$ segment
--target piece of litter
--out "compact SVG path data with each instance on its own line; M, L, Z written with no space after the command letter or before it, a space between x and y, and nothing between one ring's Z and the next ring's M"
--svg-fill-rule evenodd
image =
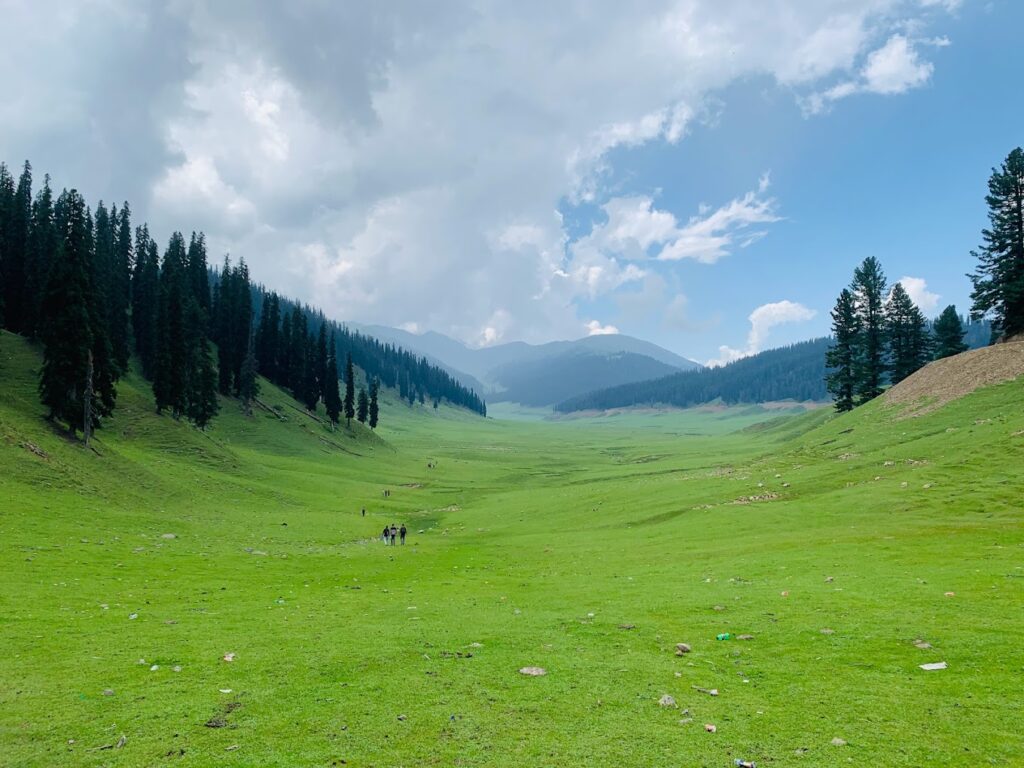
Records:
M705 724L704 727L705 731L709 733L716 733L717 729L715 725L711 724Z
M933 648L929 642L922 640L916 640L914 643L915 647L919 648L924 650Z
M106 696L111 696L115 695L113 690L108 688L103 691L103 695Z
M228 662L234 662L236 654L234 652L230 652L223 655L223 661Z
M539 667L531 666L527 666L529 667L524 667L519 670L520 674L528 676L542 676L547 674L546 669Z
M177 673L182 671L182 667L180 665L176 665L173 667L173 671Z
M942 670L947 669L947 663L943 661L943 662L926 663L918 666L923 670L927 671L931 671Z
M843 738L836 737L831 740L831 744L834 746L844 746L848 744Z
M834 630L830 628L824 628L820 630L821 634L830 635L834 634Z
M944 595L946 597L953 597L955 596L955 592L949 591L947 592L945 592Z
M748 634L740 634L742 635L737 635L736 640L746 641L753 640L755 636Z
M780 593L783 598L790 596L788 591L783 591Z
M159 665L155 664L154 663L151 667L150 665L150 671L156 671L159 669Z
M127 739L126 735L122 734L115 745L115 748L119 749L125 746Z
M131 613L128 618L130 619L128 620L133 620L137 619L138 615L137 613Z
M225 751L234 751L240 748L240 745L236 744L229 746L225 748Z
M223 694L228 694L232 693L232 689L228 688L224 688L226 689L219 689L219 692Z

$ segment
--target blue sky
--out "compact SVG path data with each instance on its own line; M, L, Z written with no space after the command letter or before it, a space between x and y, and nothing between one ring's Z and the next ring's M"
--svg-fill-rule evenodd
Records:
M27 157L58 186L78 186L91 201L131 201L133 213L164 243L173 230L205 230L213 259L244 257L256 279L339 319L445 333L477 346L520 340L539 342L614 330L649 339L702 362L726 359L827 332L829 308L859 261L872 254L933 314L950 302L966 310L971 250L986 220L983 199L989 170L1022 141L1019 84L1024 4L1011 0L597 0L586 3L480 0L336 2L95 0L71 4L7 0L0 71L11 72L0 107L0 158L16 167Z
M769 172L780 221L764 226L765 237L711 265L685 261L661 265L660 275L685 287L689 323L671 328L662 317L624 317L611 295L588 304L588 311L621 329L701 360L714 358L718 343L742 349L750 327L746 316L762 304L789 299L817 312L813 318L772 328L769 347L828 333L830 306L860 260L871 254L881 259L891 282L907 275L925 280L927 292L939 296L921 301L932 316L951 302L963 313L969 309L971 250L978 246L986 212L983 198L990 169L1024 139L1024 101L1017 97L1019 73L1024 72L1024 49L1014 41L1024 22L1024 4L1004 2L966 6L929 28L929 35L946 37L950 44L928 51L935 70L926 84L897 95L858 94L837 102L826 114L806 115L789 90L766 77L753 77L714 94L720 101L712 124L698 127L677 145L660 142L618 151L611 158L612 182L623 194L656 192L656 206L685 220L703 203L716 207L755 185L760 175ZM594 206L562 206L568 219L581 221L580 231L601 215Z

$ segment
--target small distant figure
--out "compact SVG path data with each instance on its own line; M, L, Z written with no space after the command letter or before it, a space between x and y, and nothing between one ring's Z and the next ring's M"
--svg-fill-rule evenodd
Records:
M400 539L402 545L404 546L407 533L407 529L404 523L403 523L399 531Z
M386 497L390 497L390 490L388 489L384 489L383 492L383 496Z
M385 525L382 534L382 539L385 544L389 544L390 532L389 526Z
M364 517L366 516L366 510L364 506L361 511L361 516Z
M393 523L390 528L390 543L393 547L396 543L396 540L398 532L398 529Z

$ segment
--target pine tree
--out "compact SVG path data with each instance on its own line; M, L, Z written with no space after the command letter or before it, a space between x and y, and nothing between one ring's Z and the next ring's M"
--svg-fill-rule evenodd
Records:
M174 232L171 238L161 266L156 365L153 387L158 414L168 407L175 419L186 413L188 402L189 342L186 325L186 303L192 298L186 272L186 248L181 232Z
M377 379L373 379L370 385L369 420L368 422L371 429L375 429L379 422L379 404L378 400L379 390L379 383Z
M369 406L369 399L365 388L361 387L359 389L357 401L357 420L361 423L365 424L368 416Z
M41 337L44 349L39 389L42 402L49 408L50 417L67 423L72 434L79 430L85 431L87 417L90 429L113 410L116 395L113 373L110 369L109 345L101 331L92 281L92 245L85 202L75 189L61 195L60 242L47 282L42 309Z
M133 247L129 205L126 201L119 212L114 209L111 225L114 235L110 267L110 284L107 298L108 304L108 324L112 353L116 368L121 375L127 371L130 354L130 334L131 276L133 264Z
M158 348L158 320L160 300L160 269L157 245L150 237L147 225L136 228L135 239L136 258L133 273L131 297L132 305L132 323L136 351L141 363L143 374L150 381L155 377Z
M881 394L886 371L885 358L885 333L884 300L886 293L886 279L880 263L875 257L868 257L855 271L851 290L855 300L860 331L856 362L854 368L858 404L864 403Z
M257 364L254 339L250 335L250 340L240 372L239 389L238 395L241 401L246 415L252 415L252 403L256 398L259 392L259 383L257 377Z
M355 415L355 395L354 368L352 360L351 353L347 353L346 358L346 370L345 377L346 385L344 401L344 413L347 421L350 425L351 420Z
M845 288L841 293L831 314L834 343L826 354L826 365L832 370L826 375L827 388L834 398L836 411L842 412L853 410L856 385L855 369L858 351L860 327L853 294Z
M279 336L279 354L277 362L277 376L276 383L285 388L291 388L292 354L292 313L285 312L282 317L281 330Z
M339 421L342 408L338 383L339 378L336 354L336 342L333 332L330 342L327 366L325 377L324 404L332 426L336 426Z
M320 318L320 324L315 353L315 371L317 392L318 398L326 399L326 389L329 383L327 380L327 364L328 360L327 339L327 327L322 315Z
M15 191L14 181L5 163L0 163L0 325L6 326L6 297L7 273L11 271L10 258L10 249L8 244L11 226L11 214Z
M989 193L986 197L990 227L981 231L984 243L978 251L971 253L978 261L975 271L970 277L973 284L972 301L972 316L978 319L992 314L994 334L1006 338L1024 333L1024 150L1016 148L1008 156L999 169L993 169L988 185Z
M214 310L213 336L217 345L218 359L218 388L221 394L229 396L232 392L232 361L234 357L232 347L235 335L234 322L236 318L235 295L232 277L232 270L229 257L225 256L224 262L220 273L219 289L216 295L217 301Z
M261 311L261 315L256 338L256 354L259 372L271 381L278 381L278 366L280 327L280 308L277 293L272 293L268 296L264 295Z
M52 190L50 184L50 178L47 174L42 188L37 195L32 207L32 223L29 237L28 254L28 264L26 278L26 296L24 333L31 338L39 335L42 318L41 309L49 273L60 246Z
M891 290L889 298L885 306L886 336L888 344L889 366L891 384L897 384L925 365L930 358L931 348L926 319L900 283L896 283Z
M2 273L0 279L4 296L4 323L14 333L23 333L25 329L26 311L26 272L32 213L32 179L31 164L26 161L13 194L9 189L12 180L9 176L0 179L0 183L8 187L7 191L0 189L0 197L6 197L6 210L0 213L4 218L2 252Z
M316 342L313 335L309 334L306 339L304 359L305 363L300 391L296 396L303 401L306 408L311 412L315 412L317 404L320 398L320 389L316 372L317 367L316 360Z
M211 307L211 303L205 235L201 233L192 232L187 254L187 269L192 293L203 313L205 323L209 322Z
M969 348L964 342L965 331L961 320L954 305L948 305L934 323L933 330L935 341L935 359L940 359L962 353Z
M186 415L198 429L204 430L220 409L217 397L217 373L205 329L207 322L206 314L194 296L187 296L186 301L186 324L189 346L188 353Z

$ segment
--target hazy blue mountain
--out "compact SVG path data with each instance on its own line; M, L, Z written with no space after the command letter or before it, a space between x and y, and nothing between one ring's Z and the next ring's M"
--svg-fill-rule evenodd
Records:
M349 324L354 328L384 341L389 341L422 355L432 362L443 367L465 385L474 380L482 389L476 388L491 402L518 402L529 405L545 406L594 390L663 376L681 371L699 369L701 365L646 341L623 335L597 335L571 341L559 341L538 345L516 342L475 349L445 335L433 332L418 334L386 326Z

